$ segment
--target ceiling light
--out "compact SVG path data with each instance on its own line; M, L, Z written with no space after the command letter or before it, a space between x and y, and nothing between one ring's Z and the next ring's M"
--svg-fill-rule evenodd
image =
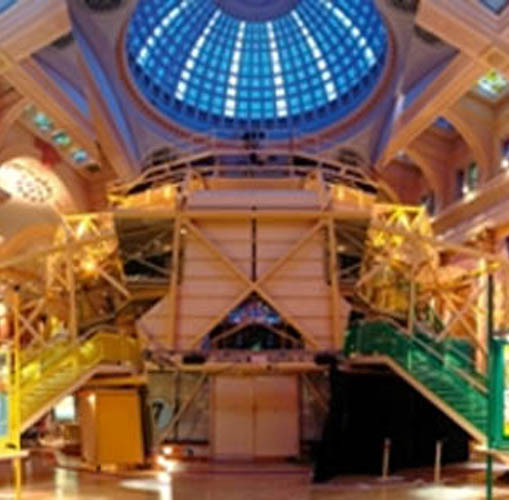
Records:
M83 260L81 264L81 268L86 274L91 275L95 273L98 269L98 265L97 261L93 258L92 257L88 257Z

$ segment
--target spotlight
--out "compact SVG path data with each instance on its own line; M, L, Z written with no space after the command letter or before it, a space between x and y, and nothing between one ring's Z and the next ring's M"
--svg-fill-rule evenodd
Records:
M167 446L163 447L163 453L165 456L172 455L174 452L174 447L170 446Z

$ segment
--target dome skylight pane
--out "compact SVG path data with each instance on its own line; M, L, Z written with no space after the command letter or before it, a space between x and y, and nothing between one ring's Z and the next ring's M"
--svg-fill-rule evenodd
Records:
M18 0L0 0L0 14L1 14L6 11L14 5L17 1Z
M491 70L478 81L477 85L477 89L483 94L487 96L493 98L497 98L506 92L509 86L509 82L504 75L495 70Z
M480 0L482 4L483 4L491 10L497 14L499 14L507 7L509 3L508 0Z
M251 18L260 15L255 0L140 0L130 23L126 40L129 67L137 85L148 100L169 118L197 130L225 129L256 124L288 131L295 125L304 130L315 130L343 117L359 106L376 86L384 66L387 50L387 32L379 12L371 0L275 0L270 6L276 16L259 21Z

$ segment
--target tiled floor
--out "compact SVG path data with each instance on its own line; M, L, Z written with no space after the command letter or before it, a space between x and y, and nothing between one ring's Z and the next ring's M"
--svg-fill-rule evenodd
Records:
M23 498L27 500L73 500L77 499L96 500L241 500L436 500L480 500L485 498L481 471L454 468L445 471L448 486L433 486L419 480L420 474L424 480L429 479L430 471L411 472L399 479L384 485L372 478L353 478L337 480L331 484L315 486L310 484L309 473L306 469L291 466L263 467L246 465L233 467L224 466L212 467L203 465L177 471L171 478L164 473L158 477L140 473L137 477L123 478L42 466L40 463L28 468L28 483L25 488ZM0 471L0 500L12 498L10 488L6 485L8 470L2 467ZM509 499L509 486L496 488L496 499Z

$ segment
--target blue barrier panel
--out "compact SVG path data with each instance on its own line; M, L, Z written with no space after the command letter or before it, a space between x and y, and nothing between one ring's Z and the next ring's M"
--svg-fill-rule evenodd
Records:
M6 436L8 432L8 399L6 393L0 393L0 438Z

